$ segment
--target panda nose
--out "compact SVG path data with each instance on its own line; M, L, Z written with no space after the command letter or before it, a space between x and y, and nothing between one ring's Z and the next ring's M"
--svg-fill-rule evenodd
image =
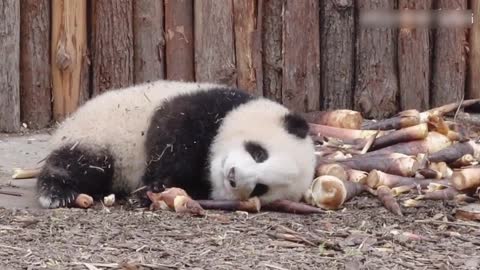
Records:
M232 167L229 171L227 175L227 178L231 186L234 188L236 187L235 174L235 167Z

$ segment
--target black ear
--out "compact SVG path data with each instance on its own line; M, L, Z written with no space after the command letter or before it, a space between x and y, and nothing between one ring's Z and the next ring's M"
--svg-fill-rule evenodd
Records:
M292 134L302 139L306 138L309 132L309 126L306 120L301 116L295 113L290 113L284 116L284 125L288 133Z

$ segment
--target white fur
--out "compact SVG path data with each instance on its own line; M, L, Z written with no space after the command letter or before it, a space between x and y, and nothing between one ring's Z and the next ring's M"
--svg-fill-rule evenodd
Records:
M279 199L288 199L298 201L311 183L314 176L315 161L314 147L310 138L302 140L287 132L282 122L282 117L288 113L287 109L283 106L267 99L260 99L240 106L227 115L212 146L211 153L212 161L210 169L213 187L212 199L246 199L258 182L269 186L269 192L260 198L264 203ZM243 144L245 140L259 142L267 151L269 156L267 160L261 163L256 163L246 151ZM235 173L237 186L232 188L225 179L231 167L235 167Z
M64 121L54 134L51 140L53 149L68 143L78 143L84 147L101 148L108 144L115 160L114 164L114 190L124 189L131 190L138 187L146 166L146 154L143 143L146 135L150 117L158 106L167 99L182 93L198 91L210 88L218 85L203 83L190 83L161 80L103 93L83 105L69 118Z
M53 200L50 197L46 196L41 196L38 198L39 204L40 202L41 207L46 208L58 208L60 203L60 201L56 200L51 201Z

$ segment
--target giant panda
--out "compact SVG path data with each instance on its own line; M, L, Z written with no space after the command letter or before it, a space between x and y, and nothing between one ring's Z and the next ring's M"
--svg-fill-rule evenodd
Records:
M96 199L112 193L122 197L142 186L157 193L168 187L181 187L194 199L230 200L245 200L256 195L263 204L279 199L299 201L314 177L315 159L313 140L308 136L308 123L301 116L282 105L266 98L250 95L246 91L221 84L159 80L105 92L89 100L58 126L51 136L50 145L51 149L37 178L37 199L42 208L70 207L79 193L87 194Z

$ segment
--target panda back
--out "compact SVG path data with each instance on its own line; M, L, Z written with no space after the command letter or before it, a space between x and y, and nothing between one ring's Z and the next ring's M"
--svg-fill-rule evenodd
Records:
M65 145L76 145L92 151L107 149L111 154L114 160L114 189L132 189L137 187L145 170L146 156L144 142L153 112L166 100L181 94L209 89L218 86L213 84L166 81L162 80L110 91L104 93L90 100L82 106L59 126L52 136L50 144L53 150Z

